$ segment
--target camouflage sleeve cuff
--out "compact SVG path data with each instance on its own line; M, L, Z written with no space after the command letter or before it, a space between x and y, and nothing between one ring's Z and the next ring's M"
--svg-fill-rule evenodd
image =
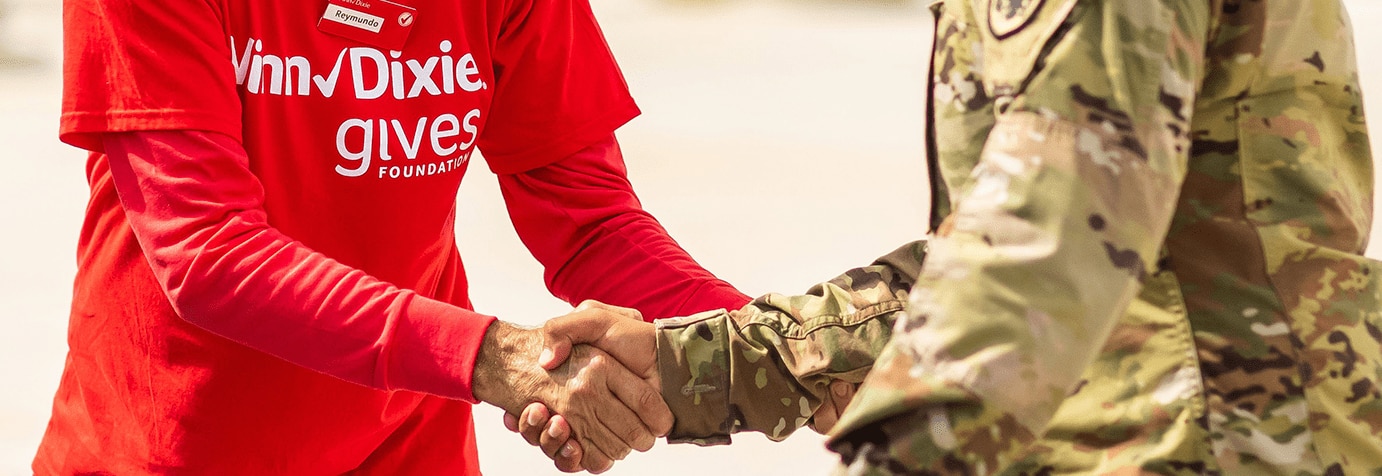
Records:
M729 402L730 395L727 354L729 345L727 311L716 310L679 318L657 320L657 356L663 396L676 419L668 438L668 443L691 443L703 446L729 444L733 425Z

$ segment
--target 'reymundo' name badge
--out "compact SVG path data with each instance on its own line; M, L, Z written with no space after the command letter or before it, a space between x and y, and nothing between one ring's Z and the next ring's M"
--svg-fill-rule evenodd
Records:
M323 32L389 50L402 50L411 32L416 16L416 8L385 0L329 0L326 9L318 24L318 29Z

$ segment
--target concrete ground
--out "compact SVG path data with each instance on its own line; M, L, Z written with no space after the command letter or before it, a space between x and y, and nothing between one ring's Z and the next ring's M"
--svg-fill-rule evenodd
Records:
M923 233L926 204L921 134L924 75L931 20L921 1L883 0L840 2L829 0L594 0L595 8L645 115L619 131L632 179L646 205L705 266L751 294L804 291L809 285L867 261ZM29 474L28 465L44 427L66 349L64 338L76 240L86 196L83 154L55 140L60 90L60 7L52 0L0 0L8 9L0 17L0 190L0 286L0 318L8 328L0 339L0 476ZM545 292L539 268L509 226L493 175L476 166L459 193L458 237L472 277L476 308L519 323L537 324L570 308ZM806 430L779 444L748 434L726 447L661 446L617 464L615 475L823 474L834 461L817 436ZM556 474L542 455L502 428L498 411L482 406L476 411L483 470L492 475ZM1369 27L1382 19L1382 2L1350 0L1366 92L1382 92L1382 31ZM1378 100L1367 108L1373 118L1382 118ZM1382 120L1373 120L1374 138L1382 138Z

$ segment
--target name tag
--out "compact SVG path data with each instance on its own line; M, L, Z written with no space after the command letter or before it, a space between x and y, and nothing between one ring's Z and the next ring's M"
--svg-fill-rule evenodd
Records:
M385 0L329 0L325 11L317 26L322 32L389 50L402 50L410 34L416 18L416 8Z

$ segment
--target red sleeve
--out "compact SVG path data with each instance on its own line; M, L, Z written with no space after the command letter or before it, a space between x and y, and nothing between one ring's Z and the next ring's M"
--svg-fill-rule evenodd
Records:
M519 174L499 175L499 182L517 232L534 256L544 265L546 285L557 296L574 304L587 298L640 310L647 320L690 314L708 309L739 309L751 299L701 267L669 236L664 228L642 208L628 181L620 150L612 135L607 135L604 139L556 163Z
M570 155L607 135L640 113L586 0L512 0L509 16L493 50L496 82L490 116L478 141L478 145L491 169L498 174L513 174L545 165Z
M226 33L219 20L225 12L208 1L159 2L126 0L70 0L64 2L64 87L60 133L61 140L77 147L100 151L100 132L141 130L210 130L239 140L241 132L241 106L235 90L235 75Z
M474 401L470 386L475 356L491 318L400 289L313 251L267 224L261 182L247 169L248 157L239 143L226 136L206 133L160 131L103 135L116 188L136 238L175 310L184 319L221 336L288 361L351 382L385 390L403 389Z

